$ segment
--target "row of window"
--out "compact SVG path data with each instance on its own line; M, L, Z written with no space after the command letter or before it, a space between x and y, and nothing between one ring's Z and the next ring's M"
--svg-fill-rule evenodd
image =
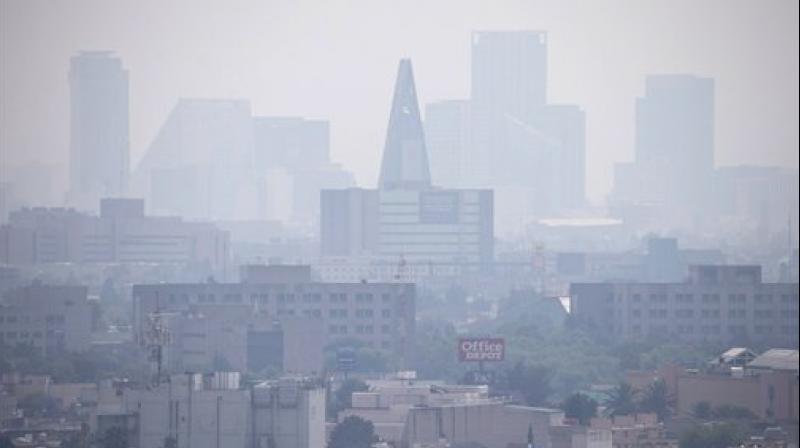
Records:
M367 335L375 334L375 326L371 325L356 325L352 327L355 334ZM344 335L348 334L348 325L330 325L328 330L329 334L334 335ZM391 334L392 332L391 326L387 325L380 325L380 332L383 334Z
M798 326L790 325L783 325L778 327L759 325L753 326L753 333L759 335L781 334L798 335ZM721 333L721 326L717 325L705 325L697 327L692 325L688 325L682 324L675 327L676 334L694 334L696 329L699 334L708 334L717 335ZM727 328L728 333L736 335L747 335L748 331L748 327L741 325L729 325ZM661 333L665 334L669 333L669 327L663 326L651 326L648 332L655 333ZM631 332L635 334L642 334L642 326L634 324L631 328ZM622 328L618 328L618 332L621 332Z
M321 293L309 293L298 295L291 293L279 293L274 296L275 301L280 304L293 303L300 299L305 303L321 303L323 298ZM188 294L183 294L179 296L171 293L168 298L168 303L173 304L190 304L190 298ZM359 293L352 296L356 303L374 303L375 299L375 295L371 293ZM220 303L243 303L243 294L223 294L220 299ZM270 300L270 294L250 294L250 303L255 304L267 304ZM329 303L348 303L348 295L344 293L328 293ZM197 297L197 303L217 303L217 298L215 294L200 293ZM384 292L381 296L381 301L386 304L392 300L392 295Z
M0 315L0 324L6 323L11 324L17 323L19 322L23 323L27 323L31 322L31 315L23 315L19 316L15 315ZM65 315L45 315L45 321L50 324L63 324L65 321ZM34 321L37 321L36 317L34 317Z
M760 319L767 319L779 316L784 319L796 319L799 312L795 309L784 309L779 312L775 310L753 310L753 317ZM722 312L718 309L704 309L699 311L699 316L706 318L719 318ZM647 315L651 318L668 318L668 309L649 309ZM677 309L674 313L675 317L680 318L691 318L695 317L695 310L691 309ZM730 318L747 318L747 309L729 309L727 315ZM631 317L642 317L642 309L635 309L631 311Z
M688 294L681 293L673 295L676 303L693 303L695 299L695 294ZM702 294L700 297L703 303L721 303L721 294ZM652 303L665 303L669 301L669 296L662 293L660 294L648 294L648 300ZM747 303L747 294L729 294L726 299L730 303ZM755 303L773 303L773 295L769 294L756 294L752 296ZM798 303L798 296L790 294L780 294L780 301L783 303ZM636 293L630 296L632 301L637 303L642 301L644 295ZM622 303L624 296L619 296L617 301Z
M6 332L0 332L0 342L4 339L29 339L31 338L36 339L40 339L46 334L41 331L19 331L21 332L14 331L8 331ZM56 338L56 332L49 330L46 333L47 339Z

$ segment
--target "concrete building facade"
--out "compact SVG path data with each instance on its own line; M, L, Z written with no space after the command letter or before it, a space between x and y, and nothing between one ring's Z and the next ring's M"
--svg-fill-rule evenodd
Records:
M24 209L12 212L8 225L0 226L0 261L12 265L68 262L77 263L188 263L192 262L207 263L214 269L224 269L228 261L229 249L228 235L212 224L206 223L188 222L176 217L156 217L144 215L144 201L135 199L103 199L99 216L82 213L72 209L56 208L44 208Z
M92 421L92 431L98 434L112 427L124 427L130 435L129 440L132 446L139 448L161 448L170 439L180 448L320 448L325 444L325 389L317 382L302 378L289 378L257 384L250 389L240 389L237 373L219 372L210 375L186 374L171 376L168 383L149 389L133 388L123 389L120 394L109 395L107 402L102 402Z
M82 209L94 209L100 197L120 196L126 193L128 187L129 165L129 83L127 70L123 68L121 60L107 51L82 52L71 58L69 76L70 96L70 198L72 203Z
M90 348L93 319L93 307L87 299L87 288L79 286L53 286L37 283L10 290L6 292L0 306L0 344L13 347L19 345L28 346L44 355L60 352L85 352Z
M216 307L221 312L231 307L245 307L253 314L276 320L301 318L312 319L325 332L324 343L343 340L357 340L369 347L382 351L402 366L410 362L414 344L415 308L416 290L414 284L398 283L357 283L345 284L312 282L308 267L295 267L308 276L285 275L283 279L257 278L240 283L215 283L135 285L133 289L134 313L133 322L135 331L141 335L147 323L148 315L157 311L168 313L188 313L198 306Z
M320 232L322 257L345 256L349 257L370 256L417 262L490 265L494 255L494 204L492 190L460 190L435 188L432 184L425 138L419 112L410 60L400 60L377 190L365 189L323 190L321 194Z
M709 341L739 345L755 343L794 348L798 347L798 283L762 283L760 266L690 266L688 281L678 283L577 283L570 286L571 311L578 321L584 323L600 334L619 340L631 340L649 336L670 337L686 341Z

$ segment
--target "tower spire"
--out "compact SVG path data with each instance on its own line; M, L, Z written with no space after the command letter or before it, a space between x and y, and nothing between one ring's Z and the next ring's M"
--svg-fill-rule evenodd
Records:
M416 94L412 68L410 59L401 59L399 64L386 139L383 154L379 184L379 188L384 190L399 189L428 189L431 185L428 158Z

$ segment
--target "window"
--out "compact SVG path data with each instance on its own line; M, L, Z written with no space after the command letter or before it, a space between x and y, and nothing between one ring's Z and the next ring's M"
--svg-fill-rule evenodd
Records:
M346 318L348 313L346 309L330 309L329 312L329 317L337 319L342 318Z
M772 303L772 295L766 294L756 294L754 297L755 302L758 303Z
M356 312L356 317L359 318L372 318L374 315L374 311L371 309L357 309Z
M385 318L391 318L391 310L389 309L383 309L381 312L382 317Z
M330 303L346 303L347 301L347 295L343 293L332 293L329 295L329 299Z

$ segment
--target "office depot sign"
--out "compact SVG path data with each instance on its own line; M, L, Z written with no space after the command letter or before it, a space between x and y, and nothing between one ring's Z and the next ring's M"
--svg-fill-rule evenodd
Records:
M484 361L497 362L504 360L505 346L505 341L501 338L460 338L458 344L458 349L459 361L464 362L480 362Z

